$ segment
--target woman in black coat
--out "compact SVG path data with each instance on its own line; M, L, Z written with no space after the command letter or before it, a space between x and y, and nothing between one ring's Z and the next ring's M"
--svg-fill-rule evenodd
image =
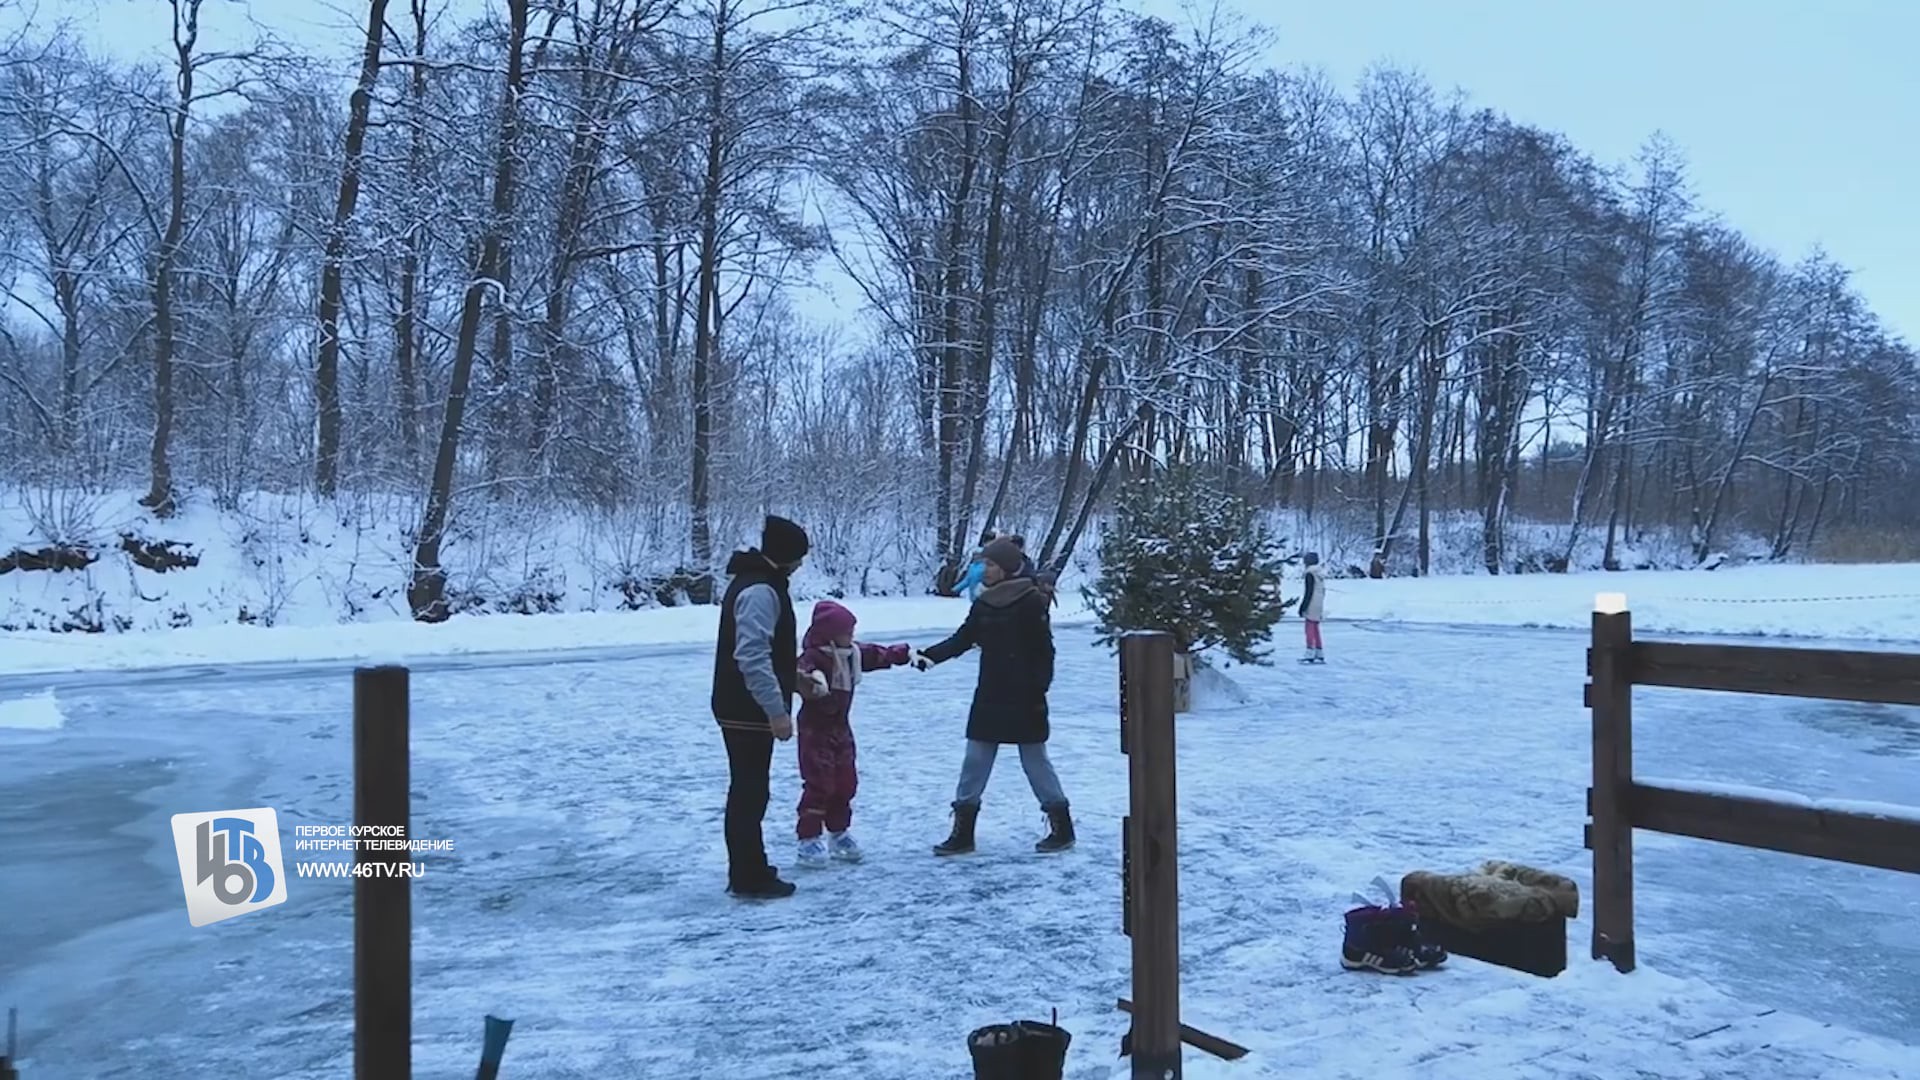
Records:
M1001 744L1017 744L1026 778L1049 820L1049 834L1035 845L1039 852L1055 852L1071 847L1075 839L1068 801L1046 751L1049 730L1047 697L1053 675L1055 652L1051 633L1049 596L1032 577L1019 576L1025 554L1009 540L1000 538L985 548L987 588L972 605L963 625L948 639L916 655L912 664L921 671L979 647L981 660L966 733L967 745L953 807L955 824L948 839L934 848L935 854L950 855L971 852L980 803Z

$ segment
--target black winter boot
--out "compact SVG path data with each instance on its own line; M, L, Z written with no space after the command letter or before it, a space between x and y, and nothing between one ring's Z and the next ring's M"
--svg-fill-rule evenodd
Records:
M1072 847L1075 841L1074 827L1070 815L1069 807L1064 804L1046 809L1050 828L1049 834L1035 844L1035 851L1042 853L1050 853L1062 851Z
M762 876L749 880L730 882L727 892L740 900L760 900L783 899L794 895L796 888L794 884L780 878L774 868L768 867Z
M955 803L953 807L953 825L949 838L932 848L936 855L947 856L971 853L975 848L974 836L979 806Z

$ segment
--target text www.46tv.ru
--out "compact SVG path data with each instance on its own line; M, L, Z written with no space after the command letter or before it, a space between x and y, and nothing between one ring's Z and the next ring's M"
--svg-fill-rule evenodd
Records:
M403 862L369 861L365 862L323 862L315 863L301 862L295 864L297 876L303 878L335 878L358 877L391 878L418 878L424 876L425 866L419 862Z

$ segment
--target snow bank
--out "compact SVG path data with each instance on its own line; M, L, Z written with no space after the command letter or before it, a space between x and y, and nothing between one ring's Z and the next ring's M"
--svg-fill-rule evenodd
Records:
M1602 572L1384 579L1336 579L1328 581L1327 613L1330 620L1368 620L1472 625L1586 628L1598 592L1625 592L1636 631L1920 642L1920 564L1889 565L1752 565L1709 571Z
M94 494L0 489L0 559L15 551L39 553L53 540L86 546L93 561L79 570L14 569L0 562L0 672L19 673L162 667L179 664L324 661L368 662L478 653L663 645L707 641L716 632L714 608L688 606L669 580L680 548L675 524L649 508L605 516L540 514L481 503L449 537L443 560L459 613L443 625L419 625L409 619L404 593L411 552L407 531L418 508L407 500L359 497L328 505L302 496L248 495L219 508L203 495L185 497L175 517L157 521L138 505L136 493ZM850 595L866 635L956 626L965 613L964 601L931 597L873 557L899 529L852 537L823 529L818 554L794 581L796 604L803 618L815 597ZM128 537L138 544L173 543L196 564L156 572L128 551ZM1063 596L1055 617L1069 622L1085 616L1076 594ZM733 539L717 528L716 543Z
M1251 704L1255 699L1243 686L1223 671L1212 667L1199 667L1193 672L1191 688L1192 705L1197 709L1229 708Z
M1886 820L1920 824L1920 806L1913 806L1852 799L1823 798L1810 801L1813 808L1821 811L1861 815Z
M0 729L11 729L37 731L49 731L61 729L65 723L65 717L53 692L49 691L30 697L0 701Z
M546 649L602 648L703 642L715 632L712 609L681 606L669 580L678 526L645 509L600 517L521 513L508 506L477 509L448 541L444 560L461 613L443 625L412 624L404 601L411 501L361 497L330 505L297 495L231 498L224 509L194 495L171 520L153 521L129 493L114 495L0 491L0 553L40 549L51 537L87 543L95 557L84 569L0 571L0 673L162 667L177 664L371 660ZM1920 642L1920 564L1825 566L1749 565L1716 570L1328 580L1330 620L1584 628L1597 592L1626 592L1639 631ZM960 601L926 597L911 570L885 566L876 552L897 551L900 529L874 529L871 540L832 534L794 583L801 610L816 596L852 596L869 635L954 625L965 609ZM176 542L197 564L163 571L150 570L126 548L136 543ZM1056 621L1085 620L1080 590L1094 567L1081 562L1067 573ZM1290 618L1279 627L1279 640L1290 648L1299 624ZM1295 595L1299 577L1291 575L1284 590Z
M1792 792L1743 785L1693 780L1679 780L1636 776L1636 782L1643 785L1696 794L1714 795L1769 802L1819 811L1857 815L1887 820L1920 824L1920 807L1880 802L1833 798L1814 798Z
M499 653L658 646L709 643L717 632L717 607L703 606L624 612L594 612L533 616L469 615L431 626L399 619L342 625L263 627L242 625L194 627L164 632L120 634L0 634L0 673L17 674L157 668L192 665L311 662L406 663L425 658ZM866 640L884 640L894 635L916 634L915 644L933 644L924 635L947 632L961 623L967 609L964 599L928 598L873 598L846 601L860 619L858 634ZM1074 625L1089 619L1082 605L1064 598L1055 614L1055 625ZM804 624L812 602L797 601L797 614Z

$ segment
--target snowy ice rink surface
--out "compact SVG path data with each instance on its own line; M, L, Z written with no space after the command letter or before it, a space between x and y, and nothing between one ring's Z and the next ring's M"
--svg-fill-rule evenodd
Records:
M1640 973L1622 977L1587 959L1589 862L1580 842L1589 748L1581 634L1347 626L1329 629L1329 666L1233 670L1248 701L1208 701L1179 723L1185 1017L1254 1049L1234 1066L1189 1054L1188 1077L1920 1077L1920 1050L1895 1041L1920 1030L1920 878L1642 833L1637 884ZM415 1070L420 1077L471 1076L485 1012L515 1018L505 1077L967 1078L962 1038L974 1025L1058 1011L1074 1038L1069 1077L1108 1077L1124 1022L1112 1004L1126 990L1127 942L1119 933L1118 834L1127 766L1117 747L1115 661L1081 629L1062 629L1053 751L1080 818L1080 847L1056 858L1030 852L1042 824L1011 753L995 772L975 857L936 862L927 847L944 834L974 662L866 680L854 715L863 764L855 825L870 862L803 874L794 901L745 907L723 897L719 819L725 763L704 706L711 663L701 647L618 660L416 674L413 834L454 841L415 889ZM339 1077L351 1067L351 885L295 879L286 905L196 930L187 924L166 822L173 812L270 805L283 828L351 817L347 673L286 669L258 677L139 679L60 688L55 718L33 679L0 679L0 708L34 721L0 729L0 1002L22 1006L23 1075L36 1080L149 1076ZM1636 713L1636 756L1642 774L1894 803L1919 802L1920 720L1913 710L1641 690ZM1562 870L1583 885L1568 974L1549 982L1464 961L1408 980L1344 973L1336 966L1341 910L1375 874L1464 869L1493 856ZM768 838L785 866L797 787L791 743L780 748Z

